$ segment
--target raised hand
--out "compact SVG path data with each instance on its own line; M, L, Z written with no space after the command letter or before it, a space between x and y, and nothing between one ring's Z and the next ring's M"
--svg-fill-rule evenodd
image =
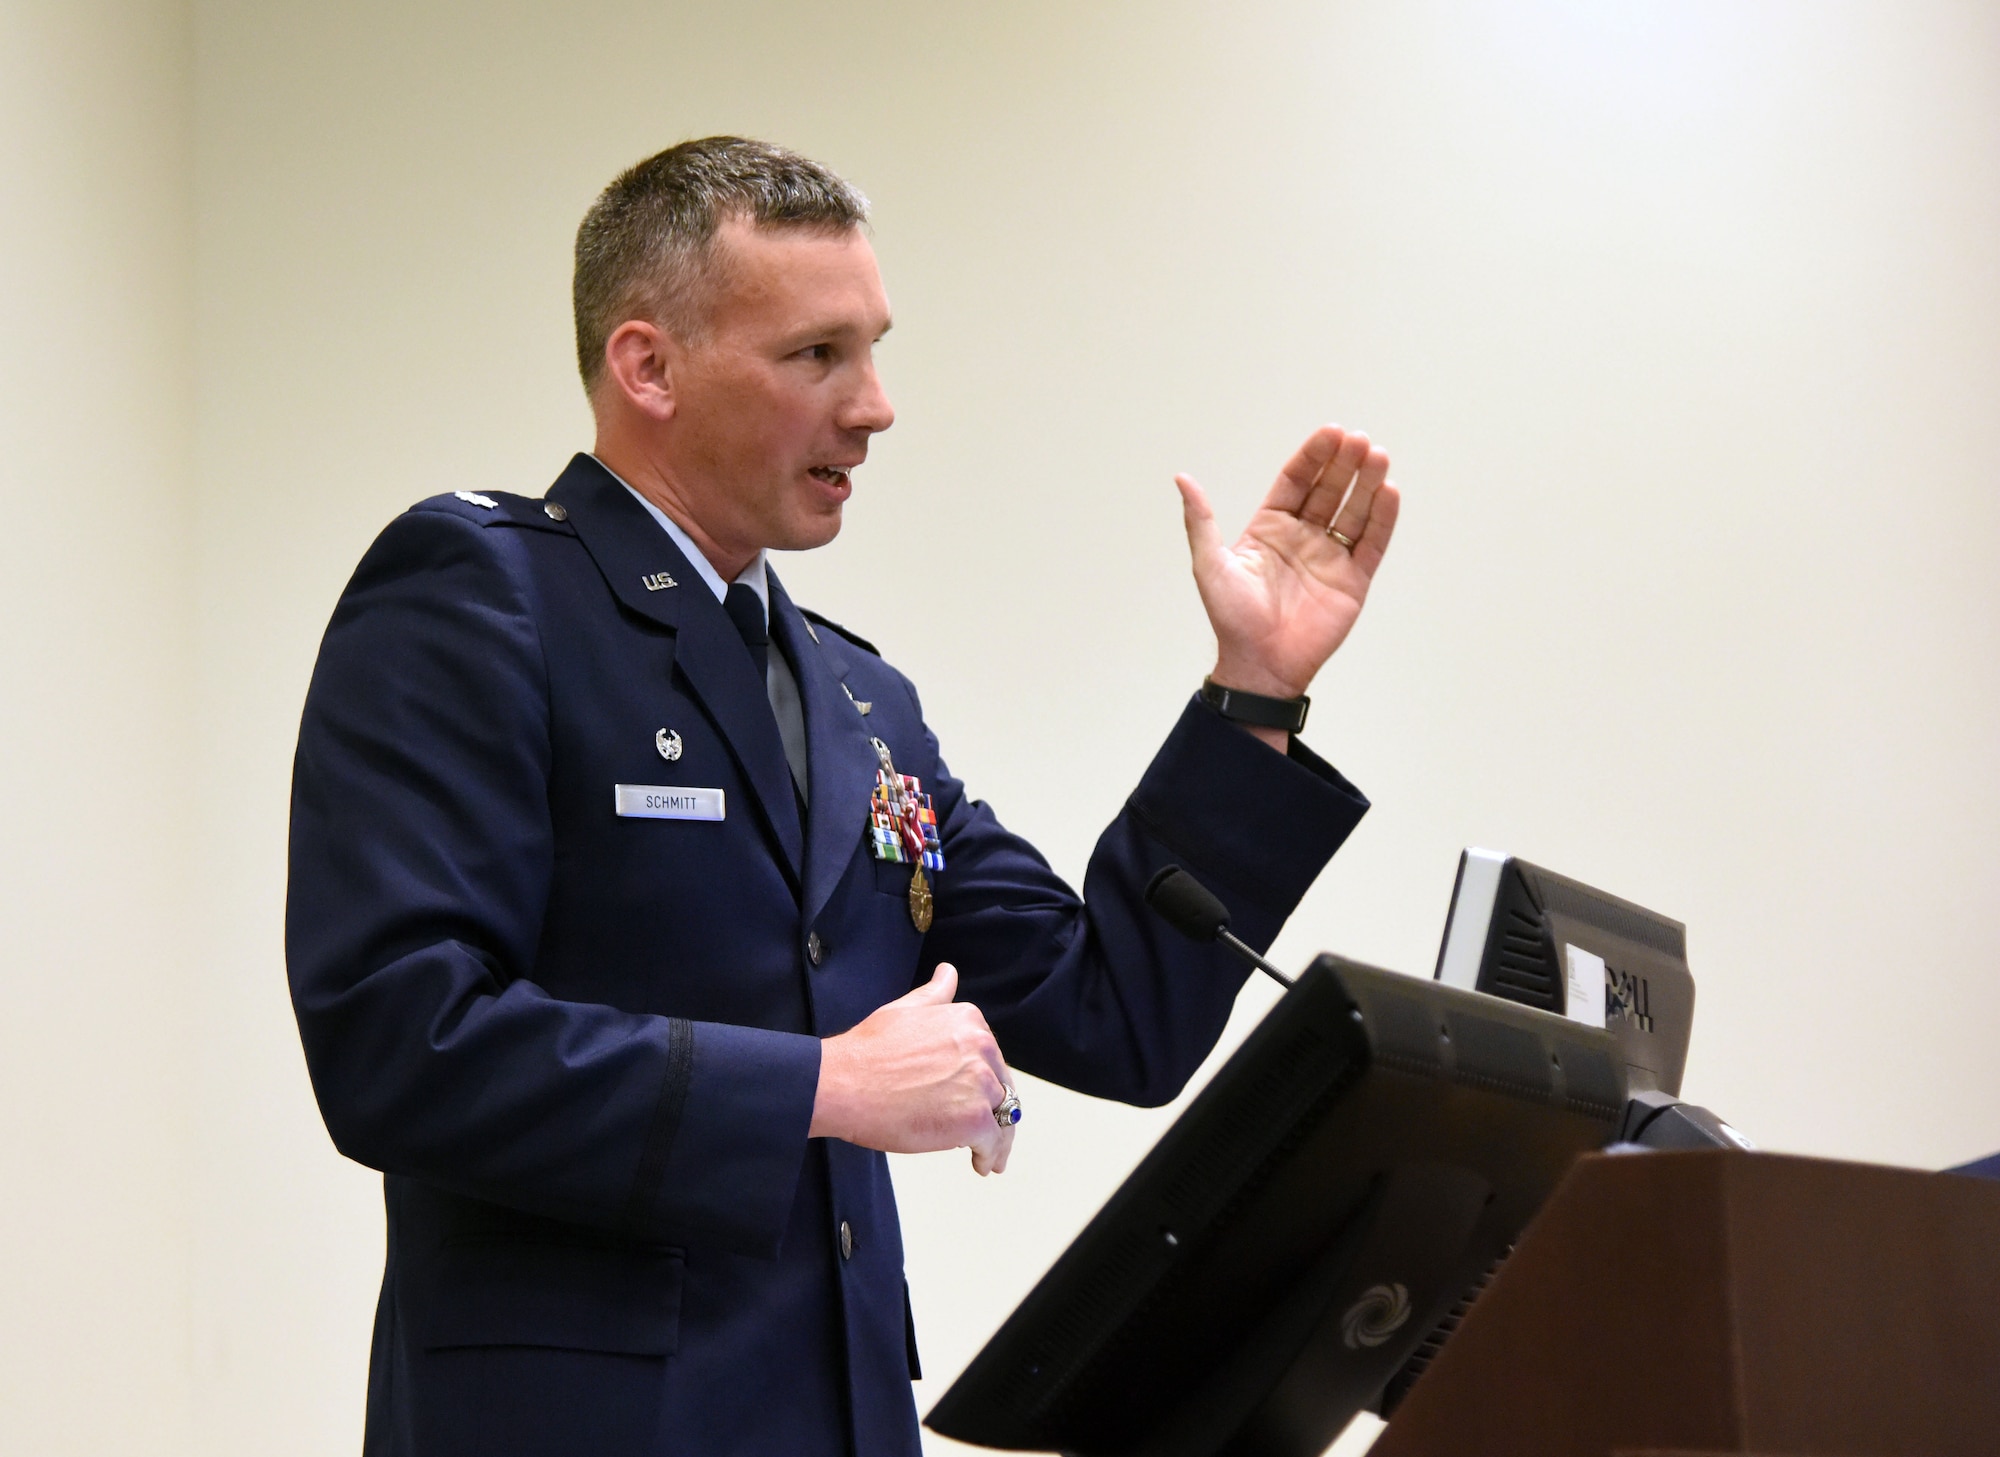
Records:
M1315 431L1282 469L1268 495L1234 545L1225 545L1206 494L1190 476L1177 476L1197 587L1217 638L1218 655L1213 677L1221 685L1284 699L1300 695L1351 630L1391 539L1399 507L1399 493L1387 479L1389 459L1362 434L1330 425Z
M809 1137L831 1137L887 1152L919 1153L969 1146L974 1169L981 1175L1005 1171L1015 1129L997 1125L993 1111L1003 1100L1010 1078L996 1042L977 1006L954 1002L958 979L954 966L941 962L930 982L881 1007L849 1031L822 1041L821 1068Z

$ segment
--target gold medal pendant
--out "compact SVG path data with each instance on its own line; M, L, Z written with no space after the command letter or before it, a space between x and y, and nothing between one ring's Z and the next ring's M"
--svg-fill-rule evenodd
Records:
M920 863L915 869L910 883L908 895L910 915L915 928L921 933L927 933L932 924L934 905L932 893L922 866Z

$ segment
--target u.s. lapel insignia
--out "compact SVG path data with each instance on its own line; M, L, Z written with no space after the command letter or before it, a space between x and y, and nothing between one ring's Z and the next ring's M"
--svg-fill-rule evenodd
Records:
M861 716L868 716L872 710L872 702L857 699L843 680L841 685L844 691Z
M870 739L879 759L876 787L871 796L869 827L870 851L877 860L914 865L908 895L910 916L919 933L929 931L934 915L934 898L925 870L940 874L945 866L932 798L922 791L918 777L897 774L888 746L878 738Z
M657 731L655 741L657 751L665 761L674 762L681 758L683 751L683 741L677 731L663 727Z
M674 578L666 572L660 572L642 577L642 585L649 591L657 591L674 588L677 584Z

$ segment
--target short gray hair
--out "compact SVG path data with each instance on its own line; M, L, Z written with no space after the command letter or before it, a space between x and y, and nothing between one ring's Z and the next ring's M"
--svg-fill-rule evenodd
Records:
M603 371L606 342L619 325L633 318L646 318L684 339L700 339L707 321L707 303L716 270L713 239L724 219L740 216L756 226L842 232L866 223L869 202L859 191L821 164L782 147L731 135L682 142L637 164L612 181L587 212L576 237L573 301L578 363L587 390L593 391Z

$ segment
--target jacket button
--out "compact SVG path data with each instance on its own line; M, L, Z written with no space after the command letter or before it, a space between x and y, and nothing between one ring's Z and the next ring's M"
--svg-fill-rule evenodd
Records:
M840 1224L838 1233L840 1253L843 1260L851 1260L854 1244L852 1229L848 1221L843 1220Z
M824 955L824 946L818 934L815 930L808 936L806 946L807 955L811 964L816 967L822 963Z

